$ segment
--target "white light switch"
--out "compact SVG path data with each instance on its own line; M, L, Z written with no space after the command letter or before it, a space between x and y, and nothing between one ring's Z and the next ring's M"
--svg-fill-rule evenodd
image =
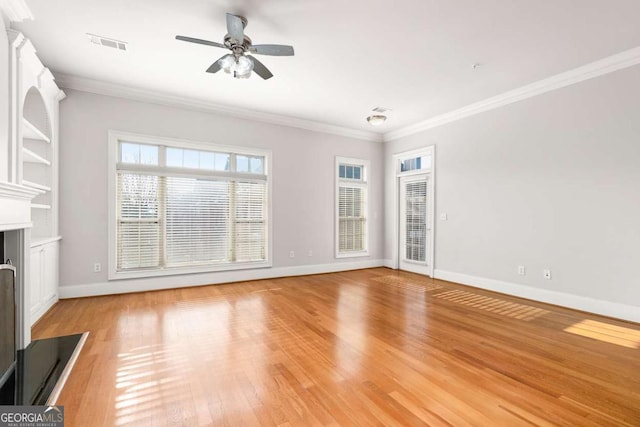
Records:
M442 213L440 214L440 218L442 221L446 221L448 220L447 213Z

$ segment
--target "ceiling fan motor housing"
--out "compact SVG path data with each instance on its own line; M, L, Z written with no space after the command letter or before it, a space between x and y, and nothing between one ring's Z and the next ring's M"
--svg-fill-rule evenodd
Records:
M231 38L231 37L228 33L224 38L224 45L228 47L230 49L235 53L235 49L240 48L245 52L248 50L252 43L251 39L246 35L244 35L244 39L242 44L240 44L234 43L235 40Z

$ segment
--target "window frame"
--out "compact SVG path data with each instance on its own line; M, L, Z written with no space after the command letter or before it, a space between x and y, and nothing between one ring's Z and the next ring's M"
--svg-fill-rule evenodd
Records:
M272 267L272 176L271 150L192 141L180 139L153 136L113 130L108 130L108 202L108 280L113 280L165 276L223 271L241 270ZM265 261L211 264L207 265L176 267L163 267L156 269L150 269L123 271L117 271L117 225L118 219L117 186L119 151L119 142L128 142L139 144L161 145L178 148L232 153L236 155L257 156L264 157L263 175L222 171L206 171L212 176L239 178L243 180L266 181L265 240ZM160 170L173 176L191 178L203 175L202 171L194 170L194 174L185 173L185 169L134 164L128 164L123 170L128 170L140 172L159 172Z
M334 234L335 244L334 253L336 259L345 258L365 257L370 255L369 250L370 223L369 206L369 185L370 161L365 159L336 156L335 161L334 177L335 181L335 190L334 201L335 205L334 214L335 215L334 224L335 233ZM363 250L358 251L340 252L340 224L339 207L340 187L344 185L362 188L365 190L365 206L363 210L365 222L364 235L364 246ZM360 180L344 178L340 178L340 165L361 166L362 170Z

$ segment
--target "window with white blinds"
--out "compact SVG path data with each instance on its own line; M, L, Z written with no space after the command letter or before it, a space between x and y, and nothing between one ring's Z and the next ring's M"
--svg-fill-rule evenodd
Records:
M268 238L268 152L240 151L210 147L205 150L179 144L155 143L152 138L114 138L115 217L112 231L115 237L113 274L117 277L138 277L187 272L247 268L269 265Z
M369 165L367 160L336 157L336 257L368 256L367 238L368 240L367 205L368 188L367 179Z

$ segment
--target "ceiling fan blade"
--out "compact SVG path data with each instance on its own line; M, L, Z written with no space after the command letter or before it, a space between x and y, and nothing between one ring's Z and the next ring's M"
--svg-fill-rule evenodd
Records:
M236 40L241 45L244 41L244 25L242 19L238 16L227 13L226 16L226 20L228 33L231 38Z
M292 46L284 45L265 44L263 45L251 45L249 49L250 53L258 54L276 56L294 56L294 49Z
M273 77L273 74L257 59L256 58L249 55L245 56L250 59L253 63L253 71L265 80L269 79L269 78Z
M228 47L223 44L214 42L195 38L184 36L176 35L175 39L179 40L194 43L200 44L217 47L223 48L227 48Z
M213 63L211 65L206 71L206 72L211 73L215 73L221 70L221 66L220 62L225 58L232 55L228 54L227 54L217 60Z

